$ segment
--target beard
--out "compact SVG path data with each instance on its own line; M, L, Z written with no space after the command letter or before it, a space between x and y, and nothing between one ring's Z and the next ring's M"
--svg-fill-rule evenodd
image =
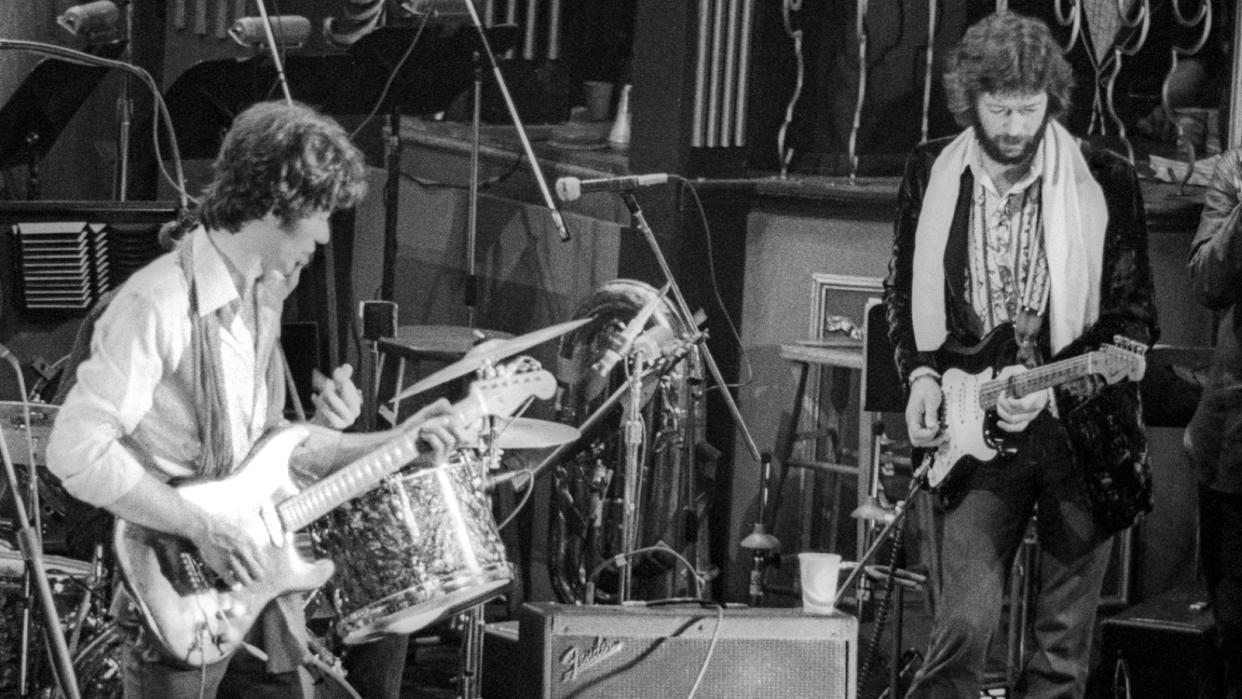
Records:
M987 134L977 120L973 127L977 140L986 155L991 159L999 164L1009 166L1018 165L1028 162L1032 158L1044 135L1048 123L1046 118L1034 135L1029 137L1017 137L1001 135L993 136ZM1010 155L1001 149L1021 145L1020 150L1014 155Z

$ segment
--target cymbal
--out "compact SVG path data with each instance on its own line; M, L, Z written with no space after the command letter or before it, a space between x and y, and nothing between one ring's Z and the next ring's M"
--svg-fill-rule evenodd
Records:
M496 428L498 433L496 446L501 449L538 449L556 446L577 440L581 433L577 428L562 423L522 417L507 419L498 418Z
M477 371L489 363L493 363L560 336L590 322L594 318L588 317L554 325L506 340L490 340L472 349L460 360L430 375L406 388L397 396L397 400L403 400L411 396L449 381Z

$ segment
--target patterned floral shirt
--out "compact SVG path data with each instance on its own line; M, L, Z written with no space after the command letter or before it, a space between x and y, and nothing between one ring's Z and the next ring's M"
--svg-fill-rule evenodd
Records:
M1037 151L1030 173L1006 192L1001 193L983 168L977 143L967 155L974 177L969 240L968 289L981 336L1003 323L1016 322L1021 311L1025 310L1038 314L1044 314L1049 292L1047 257L1045 253L1041 203L1042 159Z

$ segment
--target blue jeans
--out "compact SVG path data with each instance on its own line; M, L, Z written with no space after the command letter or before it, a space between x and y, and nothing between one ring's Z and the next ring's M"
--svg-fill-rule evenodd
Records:
M1037 527L1040 546L1033 612L1034 655L1022 670L1016 696L1033 697L1081 697L1085 690L1096 609L1111 547L1110 541L1094 523L1083 480L1073 469L1068 445L1055 419L1045 412L1011 441L1016 451L979 467L965 479L960 500L936 517L938 531L929 539L939 553L925 558L939 561L939 572L932 570L935 616L926 657L906 697L960 699L979 696L988 648L999 623L1009 569L1032 515L1038 508Z

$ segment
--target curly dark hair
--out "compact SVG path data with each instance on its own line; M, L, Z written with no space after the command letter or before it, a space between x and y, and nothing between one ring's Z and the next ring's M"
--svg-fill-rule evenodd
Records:
M261 218L270 212L285 226L318 211L333 211L354 207L366 192L365 159L338 122L305 105L280 102L260 102L248 108L236 117L224 140L213 166L214 178L206 187L197 214L206 227L237 232L246 222Z
M944 74L944 81L947 104L958 124L964 127L974 126L978 120L975 109L978 96L983 93L1004 94L1031 94L1043 91L1048 94L1048 118L1058 118L1068 110L1074 81L1072 70L1046 24L1038 19L1006 11L989 15L967 29L959 43L947 56Z

